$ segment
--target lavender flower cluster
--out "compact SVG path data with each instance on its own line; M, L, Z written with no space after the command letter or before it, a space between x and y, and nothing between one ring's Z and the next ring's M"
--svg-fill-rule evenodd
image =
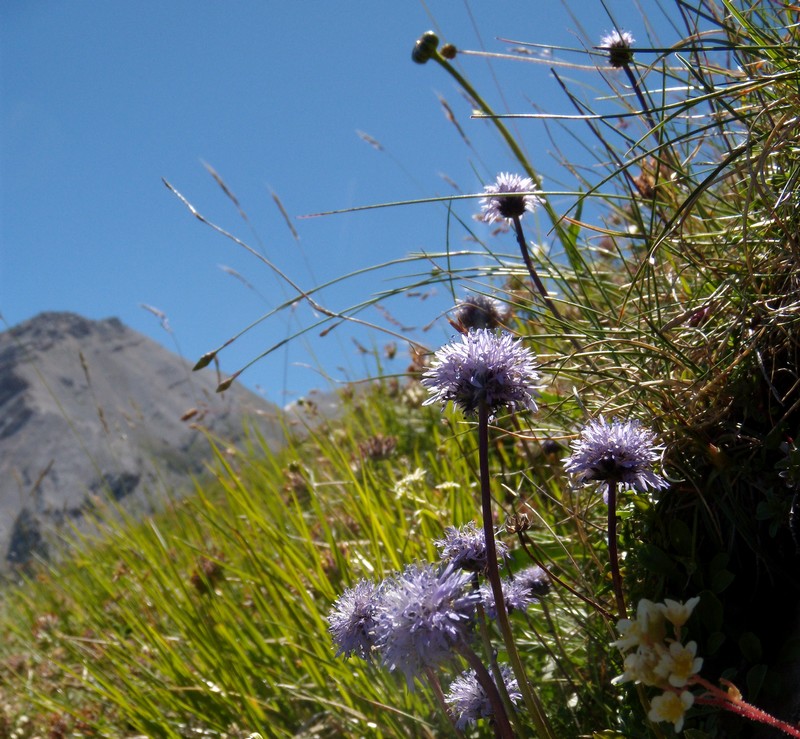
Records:
M417 678L430 677L436 670L459 663L459 657L469 660L478 618L498 619L498 608L490 583L480 584L480 577L491 571L484 530L472 522L464 526L446 528L443 538L435 542L441 552L441 564L413 564L375 584L364 579L338 597L328 616L329 630L339 656L356 656L403 674L410 689ZM507 331L497 331L511 316L498 300L481 296L457 304L452 323L460 337L437 351L421 382L430 394L424 404L452 404L467 415L477 414L484 424L501 409L538 411L539 365L533 352ZM619 485L642 492L666 488L667 482L652 469L663 449L657 444L655 434L635 420L608 422L601 416L585 425L572 445L572 452L563 462L564 468L579 485L597 481L607 491ZM512 219L518 226L520 217L541 203L531 179L502 172L495 184L486 187L482 218L488 222ZM457 730L493 714L493 703L485 688L493 688L489 679L470 670L456 676L444 698ZM549 592L550 578L539 566L530 566L503 579L492 568L494 588L501 587L506 613L523 612ZM508 667L496 668L495 679L501 679L512 704L522 697L516 677ZM628 658L623 679L640 679L639 664ZM493 542L499 566L507 562L508 548L501 542ZM621 53L619 46L633 42L627 36L606 40L611 50ZM686 654L671 654L675 664L687 662Z
M473 643L479 604L491 619L497 616L491 588L477 584L477 577L486 567L486 546L482 530L471 522L459 528L448 528L443 539L436 542L442 554L442 564L412 564L377 584L364 580L344 591L332 607L328 618L329 630L339 656L356 656L370 662L374 660L390 670L402 673L411 689L415 678L423 677L426 673L454 663L459 652ZM549 591L549 578L540 567L530 567L504 580L503 589L508 611L524 611ZM451 685L451 709L462 726L491 714L488 699L480 686L476 686L474 673L465 673ZM509 679L505 688L514 697L518 690L514 681ZM498 552L505 552L508 548L501 542L495 542Z

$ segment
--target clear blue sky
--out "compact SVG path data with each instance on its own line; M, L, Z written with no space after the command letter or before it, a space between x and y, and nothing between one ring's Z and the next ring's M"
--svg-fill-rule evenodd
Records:
M297 214L452 193L439 173L447 174L466 192L479 192L481 183L514 164L486 122L470 120L468 105L438 65L415 66L409 58L416 37L436 23L443 39L466 49L508 50L496 37L575 47L581 33L559 0L458 2L454 0L363 2L220 0L98 1L5 0L0 7L0 311L9 326L47 310L73 311L94 319L113 316L175 350L174 340L141 304L152 306L166 314L180 352L192 362L292 294L260 261L196 220L160 182L165 177L206 216L260 250L304 288L363 267L417 251L442 252L447 236L446 211L438 205L410 206L300 221ZM278 404L325 383L318 368L338 379L361 376L365 370L350 337L381 346L387 339L341 328L321 339L316 331L256 364L241 379ZM549 112L573 112L543 63L495 62L462 55L459 65L499 111L531 112L531 102ZM315 317L305 304L262 323L219 356L229 373ZM557 176L543 124L529 121L517 126L524 144L552 187ZM441 290L431 301L399 300L388 307L405 326L426 324L452 303ZM339 310L391 284L375 276L324 291L320 302ZM573 0L581 25L594 41L615 26L598 0ZM631 0L605 0L620 27L646 42L647 31ZM246 224L201 163L213 165L237 197L251 222ZM471 152L442 113L437 94L447 99L476 149ZM453 333L442 319L437 329L418 336L434 348ZM279 195L301 239L295 241L270 195ZM360 129L380 141L386 150L378 152L355 134ZM407 361L404 347L388 370L403 371ZM461 202L458 212L467 219L476 206ZM556 52L555 56L585 63L581 56ZM362 317L383 322L374 309ZM249 286L220 266L235 270Z

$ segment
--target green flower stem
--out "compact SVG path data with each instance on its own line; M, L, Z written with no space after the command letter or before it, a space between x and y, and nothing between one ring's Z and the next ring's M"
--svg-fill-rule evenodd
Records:
M652 132L656 129L656 124L648 105L639 86L639 82L628 63L624 63L622 66L634 91L643 113Z
M608 547L613 585L618 613L620 619L627 618L627 613L622 584L622 579L620 571L617 541L617 523L616 508L617 486L616 480L608 480Z
M499 572L493 527L492 504L490 486L488 430L489 409L486 401L481 401L478 408L479 460L483 525L487 557L487 574L493 593L498 621L512 670L516 678L527 709L533 719L538 736L543 739L556 739L550 726L539 700L528 681L516 647L505 604Z
M622 67L633 89L641 108L642 113L651 132L655 135L660 146L661 138L657 129L657 124L648 104L641 89L639 82L630 65L626 62ZM671 150L666 150L665 156L671 167L676 171L680 171L679 163ZM656 171L656 178L658 175L658 168Z

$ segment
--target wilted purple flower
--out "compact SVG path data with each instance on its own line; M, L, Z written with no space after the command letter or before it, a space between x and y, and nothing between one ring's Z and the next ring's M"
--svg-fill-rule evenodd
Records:
M630 32L614 30L601 38L600 47L608 51L609 55L609 65L615 68L620 68L629 64L633 58L633 53L630 48L635 42L635 40Z
M450 527L446 528L444 538L433 543L441 550L441 558L456 568L472 572L485 572L487 565L486 541L483 529L478 527L475 522L470 522L460 528ZM500 560L506 553L508 548L503 542L496 539L495 543L497 556Z
M550 589L550 579L546 572L539 566L534 565L526 568L515 574L513 579L518 582L527 589L534 599L546 595Z
M370 659L371 651L374 644L375 615L380 597L379 593L380 587L363 579L352 588L346 590L335 603L328 617L329 630L337 647L337 656L342 655L349 657L354 654L364 659Z
M536 195L531 193L535 192L537 188L531 178L509 173L498 173L495 183L483 187L487 197L481 198L482 216L483 220L488 223L510 219L523 216L526 211L532 212L543 201Z
M426 667L435 667L451 659L457 646L467 642L479 596L468 588L471 578L470 574L450 567L440 571L428 564L410 565L400 574L384 582L384 588L376 614L376 646L380 650L384 663L392 670L398 669L405 675L410 687L414 678Z
M508 318L510 311L507 305L494 297L478 294L457 301L453 323L460 331L465 332L471 329L494 329L502 325Z
M479 329L460 336L460 340L444 346L436 352L430 368L424 374L422 382L432 395L423 404L452 402L468 415L476 412L482 402L486 403L492 416L500 407L507 406L511 409L524 408L534 411L538 409L534 399L536 384L539 379L534 354L506 332L498 334L488 329Z
M638 420L621 421L615 420L610 424L601 416L586 424L580 432L579 438L571 443L572 454L563 460L565 470L576 477L577 482L581 484L593 481L599 481L605 484L606 490L609 483L617 483L645 493L649 487L656 490L668 487L664 478L652 471L652 466L659 460L663 447L656 444L655 433L641 426Z
M514 611L525 611L533 603L537 602L541 596L546 595L550 587L550 581L543 569L537 566L531 566L517 573L513 577L502 580L501 582L506 610L510 613ZM481 586L480 592L484 609L489 618L496 619L497 611L493 591L488 583Z
M456 720L456 728L462 730L479 719L493 716L493 711L490 701L483 688L478 681L474 670L468 670L454 679L445 697L445 701L451 709L453 716ZM522 697L517 681L508 665L500 665L501 676L510 699L515 704L519 703Z

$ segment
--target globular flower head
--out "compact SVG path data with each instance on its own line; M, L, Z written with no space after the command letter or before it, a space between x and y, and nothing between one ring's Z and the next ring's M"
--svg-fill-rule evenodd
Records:
M425 64L435 53L439 43L438 36L432 31L427 31L418 39L412 51L412 60L416 63L421 64Z
M653 472L652 467L658 460L663 448L656 444L655 434L647 428L642 427L638 420L622 421L615 420L610 424L601 416L583 427L577 440L572 442L572 454L562 461L566 471L574 476L579 484L598 481L606 484L617 483L644 493L649 488L657 490L668 486L663 477Z
M458 300L454 313L452 324L461 333L466 333L471 329L495 329L503 325L508 319L510 311L507 305L496 298L479 294Z
M370 659L372 649L374 645L375 627L375 616L379 600L379 587L363 579L354 587L346 590L335 603L328 617L329 630L337 647L337 656L342 655L349 657L354 654L364 659Z
M489 223L522 217L526 211L532 212L542 202L541 198L533 194L536 190L535 184L531 178L509 173L500 173L493 184L485 185L484 190L487 196L481 199L482 218L485 222Z
M376 614L376 646L382 656L384 664L392 670L398 669L404 674L410 687L414 678L426 667L436 667L451 660L454 648L468 641L479 595L468 587L472 577L469 573L449 567L439 571L431 565L408 565L402 573L384 583L384 588Z
M480 719L489 717L493 715L493 710L488 696L478 681L474 670L468 670L454 679L444 700L450 708L456 721L457 730L463 730ZM519 703L522 697L517 681L508 665L501 665L500 670L503 681L510 699L514 704Z
M486 541L483 529L478 527L474 522L470 522L462 527L447 527L444 538L433 543L441 550L441 558L456 568L472 572L480 573L485 571L487 567ZM495 540L495 546L498 559L504 557L508 548L503 542Z
M501 581L503 597L507 612L524 611L533 603L538 602L539 598L547 594L550 588L550 582L546 573L539 566L531 566L517 573L512 577ZM484 584L480 589L483 606L488 617L496 618L497 612L494 594L489 584Z
M467 415L475 413L482 403L486 403L491 416L501 407L530 409L535 412L538 408L534 399L539 378L534 354L508 333L497 333L488 329L479 329L460 336L460 340L447 345L437 351L430 367L423 375L422 384L428 389L430 396L424 404L439 402L444 406L451 401Z
M631 48L635 42L635 40L630 32L614 30L601 38L600 47L608 51L610 67L620 68L630 64L633 59L633 52Z

